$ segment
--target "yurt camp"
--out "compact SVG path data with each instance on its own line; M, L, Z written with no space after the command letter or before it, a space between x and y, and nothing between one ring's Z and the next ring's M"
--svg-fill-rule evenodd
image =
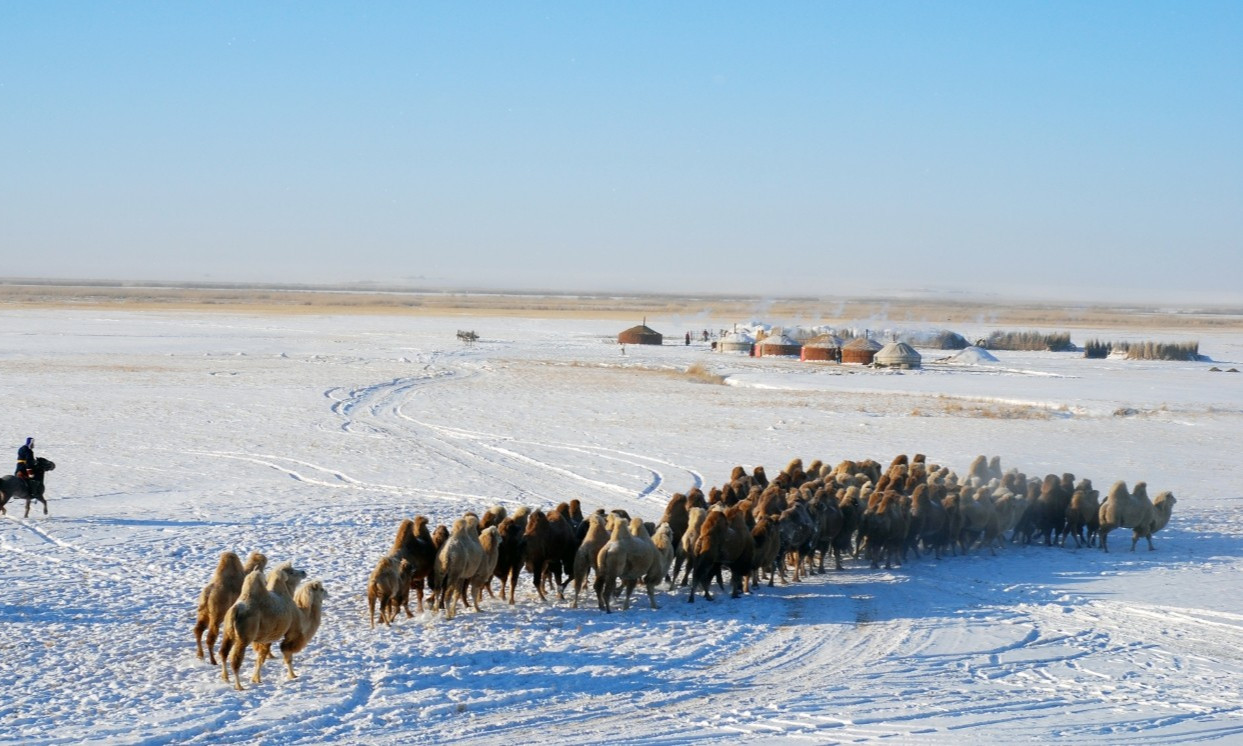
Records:
M915 349L905 342L901 341L891 341L875 353L873 362L875 366L880 367L907 369L915 369L921 366L922 357Z
M751 335L744 331L734 331L724 336L717 344L717 349L722 352L749 355L753 354L754 350L755 340Z
M663 335L643 324L629 328L618 335L618 342L621 344L644 345L663 345Z
M843 340L835 335L826 333L818 336L804 343L801 353L801 359L805 361L820 361L841 362Z
M783 334L771 334L756 344L757 356L799 356L803 346Z
M846 363L854 363L868 365L872 363L877 352L882 348L881 344L865 336L856 338L843 346L841 362Z

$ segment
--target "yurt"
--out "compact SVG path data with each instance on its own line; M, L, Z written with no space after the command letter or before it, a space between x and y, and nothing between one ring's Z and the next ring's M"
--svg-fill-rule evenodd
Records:
M843 341L837 336L830 334L822 334L806 342L803 346L800 358L805 361L823 361L840 362L842 353Z
M921 356L915 349L905 342L899 341L891 341L874 354L874 364L878 367L883 367L909 369L920 368L922 360Z
M717 344L717 349L722 352L750 355L754 352L755 339L750 335L743 331L734 331L724 336Z
M783 334L770 334L757 344L757 356L799 356L803 346Z
M618 343L623 344L663 345L663 335L642 324L621 332L618 336Z
M841 361L845 363L856 363L866 365L870 365L873 361L876 354L883 346L879 343L867 337L859 337L842 346Z

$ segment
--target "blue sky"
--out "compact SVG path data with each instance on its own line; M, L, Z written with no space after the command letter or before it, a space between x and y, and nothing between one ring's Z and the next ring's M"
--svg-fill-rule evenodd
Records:
M0 9L0 276L333 283L365 281L519 289L831 295L844 289L969 289L1006 295L1243 299L1243 3L1174 2L440 3L7 3Z

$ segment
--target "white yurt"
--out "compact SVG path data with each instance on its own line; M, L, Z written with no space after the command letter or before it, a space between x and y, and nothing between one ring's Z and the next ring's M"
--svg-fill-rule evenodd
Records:
M744 331L735 331L725 335L718 343L717 346L718 351L732 353L748 355L752 354L755 339L751 335Z
M921 367L922 357L915 349L905 342L899 341L892 341L883 346L880 350L876 352L873 360L874 366L883 367L909 369Z

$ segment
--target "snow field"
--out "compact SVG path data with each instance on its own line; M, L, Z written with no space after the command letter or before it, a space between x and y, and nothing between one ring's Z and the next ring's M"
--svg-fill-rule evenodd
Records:
M1101 743L1243 739L1243 596L1237 586L1243 525L1235 461L1243 407L1243 376L1207 371L1243 360L1243 341L1226 334L1196 335L1215 364L1089 360L1067 353L995 353L998 363L895 372L714 354L702 345L618 349L614 322L493 318L471 321L483 340L467 348L454 337L461 318L301 317L7 310L0 354L13 449L29 434L58 467L48 478L51 515L22 518L19 504L1 521L0 672L10 684L0 707L0 741L18 743L300 743L686 741L926 742L1073 739ZM368 629L365 580L403 518L424 513L435 525L494 504L548 507L572 498L658 520L671 493L720 484L735 464L778 470L791 459L890 458L917 451L962 473L975 454L993 454L1031 475L1069 471L1105 490L1117 478L1175 492L1179 504L1154 553L1009 546L998 554L916 560L890 572L849 561L847 570L708 604L662 588L654 611L640 591L627 613L540 603L524 572L514 607L485 597L482 612L400 618L391 629ZM224 549L291 561L328 586L323 625L287 682L279 660L251 687L252 652L242 670L247 692L235 693L193 651L194 602ZM720 387L680 374L694 362L726 378ZM1074 337L1120 337L1090 330Z

